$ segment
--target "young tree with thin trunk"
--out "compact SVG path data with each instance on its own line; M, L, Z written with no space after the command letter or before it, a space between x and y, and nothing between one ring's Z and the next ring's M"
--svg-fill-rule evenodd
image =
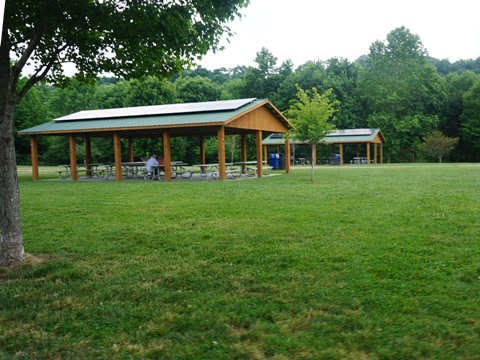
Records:
M297 85L297 99L291 106L287 113L291 121L293 128L289 135L292 140L298 140L309 144L311 149L311 181L314 182L314 161L317 145L323 143L327 134L336 129L333 123L335 119L334 115L336 111L335 107L339 102L336 100L332 99L332 90L330 89L323 94L319 94L316 88L312 88L311 96Z
M230 161L232 164L234 161L235 151L239 148L240 142L240 136L238 135L231 135L226 137L226 141L225 141L227 149L229 150L231 158Z
M23 263L25 256L20 221L20 206L15 154L13 117L17 104L36 83L44 81L59 85L66 85L68 81L64 74L64 63L75 64L77 80L87 83L94 81L99 73L112 73L116 76L126 78L139 78L149 75L163 77L178 73L199 59L211 49L220 51L219 42L222 34L233 35L226 24L237 16L242 8L248 6L249 0L187 0L183 1L155 0L8 0L5 4L0 50L0 266ZM19 80L27 65L32 73L23 85L19 86Z
M429 157L436 158L441 163L444 156L448 155L458 143L459 137L453 138L446 137L441 131L435 130L428 136L424 137L424 142L419 149Z

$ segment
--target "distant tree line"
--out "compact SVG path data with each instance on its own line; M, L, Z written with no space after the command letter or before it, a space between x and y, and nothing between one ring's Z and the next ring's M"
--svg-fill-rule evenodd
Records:
M418 153L426 137L437 131L449 138L458 138L458 144L444 160L459 162L480 161L480 57L475 60L462 60L452 63L446 59L439 60L429 57L418 36L403 27L390 31L385 41L372 42L369 54L351 62L345 59L333 58L323 61L308 61L295 68L289 59L279 65L276 57L264 47L258 52L255 59L256 66L240 66L230 69L221 68L212 71L199 67L167 80L149 76L141 80L126 80L103 77L93 86L85 86L72 78L64 90L45 84L34 85L17 108L15 115L15 127L19 130L47 122L55 118L83 110L115 108L176 103L221 100L241 98L268 98L282 112L288 111L300 88L308 92L315 88L318 93L327 93L336 105L335 126L340 129L373 127L381 129L386 138L385 153L386 161L399 162L410 158L401 155L407 152ZM68 161L68 139L61 137L39 137L39 157L42 164L56 164ZM198 160L198 139L174 138L172 148L172 157L188 161ZM92 148L95 161L113 161L113 148L109 139L95 139ZM30 145L28 136L16 136L17 163L30 164ZM135 153L140 156L150 152L158 152L161 148L160 140L140 139L135 144ZM214 155L216 146L213 139L211 144L207 143L207 155L210 147ZM79 161L82 155L82 142L80 138L78 151Z

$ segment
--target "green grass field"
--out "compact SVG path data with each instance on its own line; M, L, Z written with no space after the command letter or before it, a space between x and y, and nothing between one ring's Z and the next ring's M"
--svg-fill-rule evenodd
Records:
M405 165L319 167L315 174L315 183L311 183L309 169L293 169L292 174L245 181L207 182L112 182L31 181L28 171L19 170L24 240L30 262L18 269L0 270L0 358L5 359L452 359L480 359L480 164L413 164Z

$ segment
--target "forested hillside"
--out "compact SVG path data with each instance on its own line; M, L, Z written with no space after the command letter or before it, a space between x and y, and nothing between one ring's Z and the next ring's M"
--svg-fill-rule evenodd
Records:
M424 137L439 129L446 137L458 137L460 142L445 161L480 161L480 58L453 62L430 58L419 37L403 27L391 31L384 42L377 41L371 44L370 53L350 63L345 59L332 58L324 61L312 60L296 67L288 60L280 64L277 58L265 48L260 49L255 59L256 67L238 66L232 69L223 68L212 71L199 67L167 80L150 77L140 80L125 80L102 77L94 86L85 86L73 79L65 90L45 84L35 86L26 96L17 109L15 116L15 129L20 130L81 110L128 107L136 106L242 98L268 98L282 111L286 111L297 93L296 84L308 91L315 87L321 94L331 88L333 96L338 100L336 125L338 129L373 127L380 127L386 138L385 161L397 162L405 159L400 155L405 151L418 152ZM68 161L68 139L61 137L42 137L38 139L41 164L55 164ZM172 157L187 160L195 157L196 139L174 139ZM98 161L109 161L113 159L112 147L108 140L95 139L94 158ZM28 136L17 136L16 143L18 164L30 164L30 146ZM137 154L161 148L153 140L142 140L135 143ZM80 139L78 157L83 156Z

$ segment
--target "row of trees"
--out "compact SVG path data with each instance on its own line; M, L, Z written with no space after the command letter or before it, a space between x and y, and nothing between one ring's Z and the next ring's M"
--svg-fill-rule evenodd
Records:
M352 128L375 127L380 128L386 137L385 155L388 161L400 161L405 151L419 152L426 137L436 130L450 138L459 138L458 144L450 155L450 161L480 161L480 59L460 61L452 64L446 60L437 60L428 57L419 37L402 26L390 32L385 40L372 43L369 54L353 62L343 59L333 58L326 61L309 61L295 69L289 60L277 66L277 58L265 48L259 51L255 59L256 67L237 66L233 69L220 69L210 71L200 67L168 79L161 79L151 76L143 79L127 81L103 78L93 87L83 86L73 79L67 89L56 88L43 84L34 87L19 106L15 116L15 125L20 130L79 110L123 107L255 97L268 98L282 111L287 113L301 88L311 96L316 92L327 95L336 108L334 124L337 128ZM69 160L65 151L66 139L60 138L41 139L41 154L43 163L56 163ZM196 158L195 152L197 144L195 139L176 139L173 156L187 160ZM20 163L29 163L29 139L21 136L17 140L17 158ZM111 145L99 140L95 147L97 160L112 160ZM137 154L159 149L160 145L148 140L137 142ZM212 154L215 154L215 144L211 143ZM80 145L79 154L83 151Z

